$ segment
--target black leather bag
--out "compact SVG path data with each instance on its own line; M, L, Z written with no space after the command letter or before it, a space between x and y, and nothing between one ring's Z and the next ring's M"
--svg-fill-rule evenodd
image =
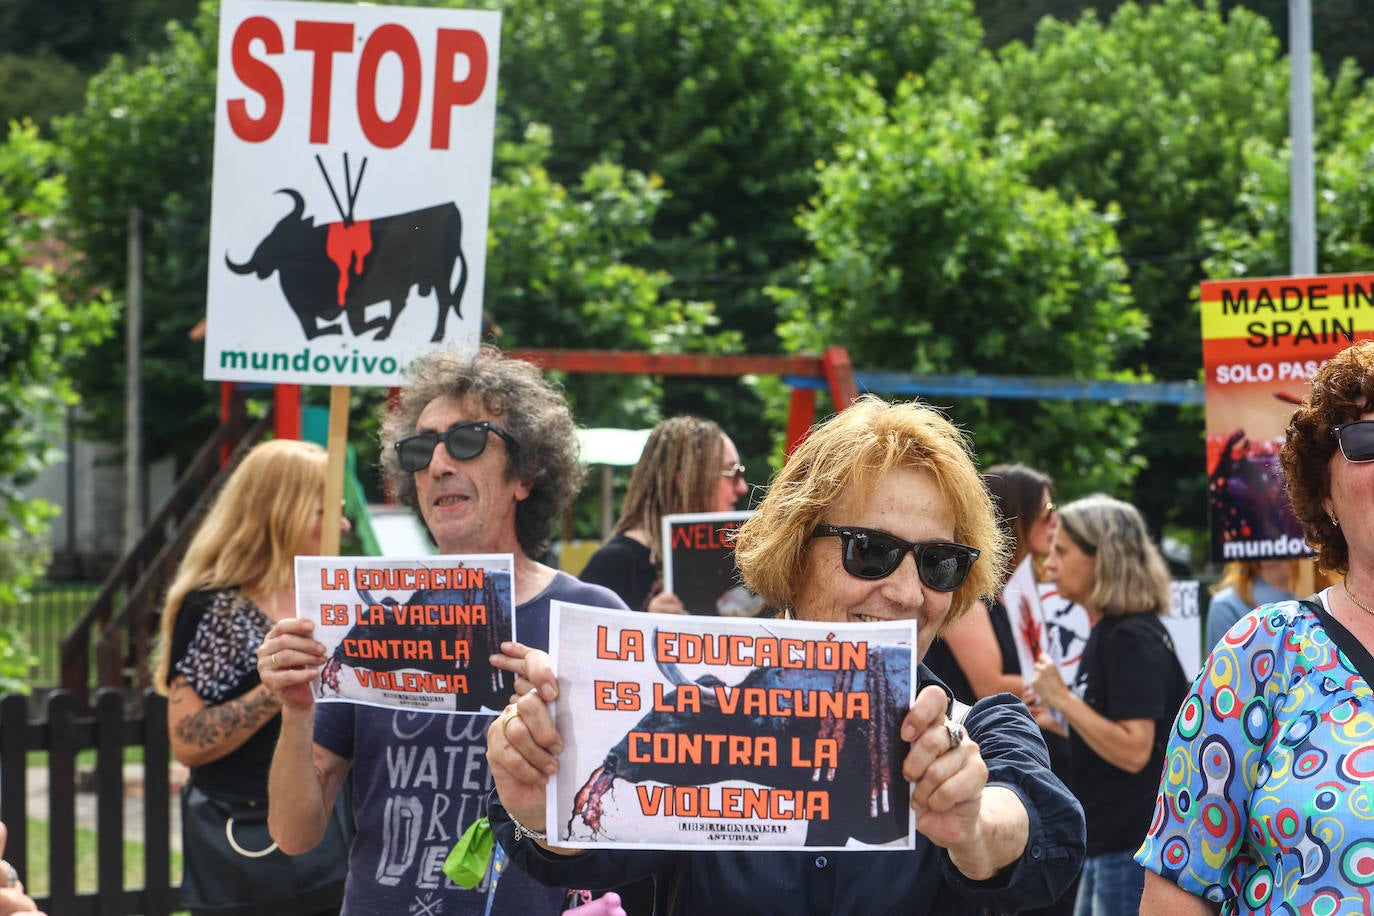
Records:
M181 801L183 853L182 905L197 913L213 913L217 916L307 916L338 911L341 903L353 830L346 792L342 788L324 836L317 846L302 855L289 856L279 850L268 833L266 801L212 795L192 785L183 786Z

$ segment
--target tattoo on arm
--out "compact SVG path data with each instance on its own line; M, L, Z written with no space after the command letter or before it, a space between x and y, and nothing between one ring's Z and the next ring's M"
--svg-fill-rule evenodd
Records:
M176 726L177 735L186 744L202 748L214 746L244 730L241 740L245 740L280 711L277 704L267 691L256 689L226 702L206 707L196 714L183 718ZM181 702L184 697L182 691L191 691L191 687L182 681L173 693L170 701L174 704Z

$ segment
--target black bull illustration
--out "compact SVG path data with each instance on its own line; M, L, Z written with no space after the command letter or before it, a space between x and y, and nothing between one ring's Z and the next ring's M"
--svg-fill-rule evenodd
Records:
M279 189L294 200L293 210L279 221L245 264L237 264L226 254L226 265L239 275L256 274L262 281L279 272L281 291L300 322L307 339L343 332L339 325L319 325L346 313L354 337L377 328L375 340L388 338L413 286L422 295L437 294L438 316L432 342L443 341L449 308L461 318L461 302L467 279L467 264L461 248L462 217L453 202L376 219L314 225L314 217L304 217L304 199L293 189ZM391 311L367 319L367 307L389 301ZM453 282L455 264L459 267L457 281Z
M814 747L817 739L833 739L840 748L836 767L796 767L781 759L778 766L769 770L767 784L775 788L802 790L829 789L831 818L839 817L842 823L810 822L807 845L843 845L848 837L874 844L907 835L909 815L909 788L899 772L908 747L897 734L908 708L911 654L907 647L869 647L866 670L830 671L767 667L752 669L731 691L753 688L869 694L870 720L760 715L724 712L716 702L715 688L725 685L711 674L696 680L702 701L701 712L652 711L641 718L631 732L724 733L779 736L779 747L786 745L781 736L800 739L804 747ZM566 831L572 836L577 820L594 835L602 834L603 799L618 779L633 783L651 781L671 786L703 785L737 779L761 783L758 766L694 763L632 762L627 733L607 754L576 794ZM676 710L677 689L668 694L662 706ZM686 681L668 667L659 666L681 688ZM841 771L849 776L842 784L834 781ZM853 779L856 773L866 774L867 780Z
M498 709L506 704L514 689L513 675L489 665L489 656L500 652L500 642L511 638L512 623L506 612L506 598L493 586L494 578L490 576L479 595L487 610L487 624L434 625L401 623L396 620L395 610L402 606L465 604L480 600L472 590L418 590L401 603L387 596L378 601L365 589L358 593L366 605L381 605L384 609L386 623L358 623L351 627L337 645L321 674L321 687L327 686L338 692L342 667L346 664L378 671L395 671L418 668L416 661L403 658L348 658L344 646L353 640L366 641L410 640L430 643L432 659L443 659L441 644L451 646L456 641L468 641L468 659L452 661L454 672L468 672L467 691L459 705L463 710ZM438 670L433 664L426 664L427 669Z

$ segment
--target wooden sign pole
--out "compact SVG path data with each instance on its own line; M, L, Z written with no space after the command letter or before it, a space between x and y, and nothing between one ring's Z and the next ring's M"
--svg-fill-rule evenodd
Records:
M350 386L331 386L327 440L328 460L324 492L321 537L321 556L338 556L340 547L340 521L342 510L347 441Z

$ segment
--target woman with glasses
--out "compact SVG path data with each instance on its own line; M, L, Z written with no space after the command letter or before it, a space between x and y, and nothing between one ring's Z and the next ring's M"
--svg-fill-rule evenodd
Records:
M1134 916L1139 912L1144 873L1131 857L1147 828L1167 734L1188 685L1170 636L1159 618L1171 607L1169 571L1135 506L1098 493L1059 508L1059 524L1046 568L1062 596L1085 607L1093 624L1071 690L1048 654L1043 653L1036 663L1033 684L1040 701L1063 717L1069 728L1071 784L1087 816L1087 855L1077 895L1076 916Z
M970 703L979 698L1006 691L1033 700L1033 694L1025 688L1011 617L1000 593L989 602L979 598L965 617L946 627L932 645L925 662L950 688L956 698ZM1057 523L1051 478L1021 464L1002 464L989 467L981 476L994 501L994 506L1013 551L1005 569L1008 575L1030 557L1033 561L1048 555Z
M1290 600L1258 608L1243 616L1212 649L1171 731L1154 819L1136 858L1147 869L1143 913L1365 913L1370 911L1374 815L1369 789L1374 769L1374 513L1374 342L1364 341L1337 353L1313 376L1310 393L1290 419L1280 457L1289 499L1320 569L1345 577L1308 600Z
M902 851L853 848L820 855L807 851L743 852L733 850L583 851L550 847L545 836L545 773L562 741L545 702L557 695L558 683L546 654L516 646L503 665L517 673L519 698L488 732L488 755L495 781L490 807L494 832L515 863L545 883L603 886L650 875L656 880L658 913L900 914L954 916L991 911L1018 911L1054 900L1077 874L1083 846L1082 810L1049 768L1045 746L1024 704L1008 694L983 700L961 717L944 685L919 668L916 698L898 730L905 780L888 787L887 804L915 812L916 848ZM828 622L916 621L918 660L944 625L966 613L977 595L996 593L1002 573L1003 537L963 435L938 412L916 404L890 405L867 395L813 431L789 457L752 518L738 531L736 557L745 584L795 619Z
M1037 716L1055 773L1067 781L1070 770L1067 737L1062 723L1043 713L1043 708L1024 678L1011 615L1001 592L993 598L976 600L968 614L944 628L927 653L925 664L950 687L956 698L968 702L1003 691L1020 696ZM1034 580L1039 581L1038 563L1049 555L1058 523L1052 478L1023 464L999 464L988 467L982 475L1012 550L1005 568L1009 575L1024 563L1030 563ZM1074 888L1070 887L1062 899L1049 906L1028 912L1039 916L1068 916L1074 908Z
M687 415L665 419L653 429L635 466L612 538L590 557L579 579L612 589L632 609L663 613L688 613L678 596L663 591L661 521L668 514L733 511L748 489L735 445L717 423Z

